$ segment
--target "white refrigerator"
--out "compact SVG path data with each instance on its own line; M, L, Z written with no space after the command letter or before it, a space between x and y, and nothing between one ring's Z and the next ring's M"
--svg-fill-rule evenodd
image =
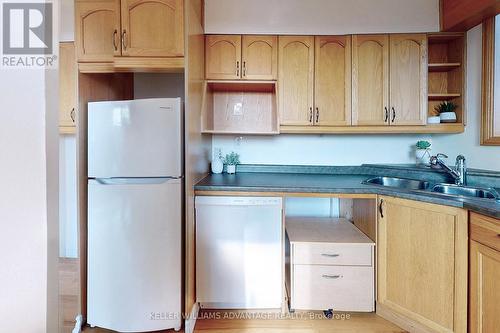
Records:
M183 151L181 105L180 98L172 99L152 99L110 102L92 102L88 104L88 249L87 320L88 324L121 332L139 332L181 328L181 232L183 170L182 155Z

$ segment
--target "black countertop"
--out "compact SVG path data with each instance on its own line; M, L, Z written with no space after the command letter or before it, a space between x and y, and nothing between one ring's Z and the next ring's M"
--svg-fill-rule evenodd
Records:
M278 192L301 193L362 194L379 194L432 203L463 208L500 219L500 203L487 199L474 199L440 194L427 191L416 191L361 184L362 181L377 175L359 174L326 174L307 172L309 173L292 173L280 172L285 170L281 170L277 172L239 172L233 175L223 174L210 174L195 185L194 189L198 191L227 191L250 192ZM356 167L352 167L349 171L356 172ZM421 177L412 176L417 179ZM293 171L300 171L299 168Z

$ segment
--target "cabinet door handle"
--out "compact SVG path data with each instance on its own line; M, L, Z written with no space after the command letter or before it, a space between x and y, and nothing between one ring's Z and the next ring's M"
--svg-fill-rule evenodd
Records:
M387 122L389 118L389 113L387 107L384 107L385 113L385 117L384 122Z
M392 113L392 119L391 121L393 124L396 117L396 113L394 107L392 107L392 111L393 115Z
M383 211L383 204L384 200L382 199L381 198L379 205L379 211L381 218L384 218Z
M328 279L337 279L342 277L342 275L333 275L323 274L322 277Z
M243 77L246 77L246 61L243 61L243 71L242 73Z
M117 47L116 40L117 34L118 32L116 28L113 33L113 39L112 39L114 50L117 51L118 49L118 45Z
M75 108L72 108L71 113L70 111L70 116L72 120L73 123L75 123Z
M309 109L309 122L312 123L313 115L313 110L311 106Z
M236 76L238 76L239 78L240 73L239 62L238 60L236 63Z
M316 107L316 118L315 122L318 123L319 121L319 117L320 113L319 111L319 107Z
M122 45L124 50L126 50L127 46L126 37L126 30L123 30L122 35Z
M339 254L334 254L322 253L321 256L328 257L338 257L341 255Z

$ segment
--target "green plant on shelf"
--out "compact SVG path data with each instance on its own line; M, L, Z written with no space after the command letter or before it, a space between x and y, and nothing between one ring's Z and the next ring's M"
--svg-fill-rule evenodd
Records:
M454 112L458 106L452 102L445 101L439 104L435 107L435 111L439 113L439 114L447 112Z

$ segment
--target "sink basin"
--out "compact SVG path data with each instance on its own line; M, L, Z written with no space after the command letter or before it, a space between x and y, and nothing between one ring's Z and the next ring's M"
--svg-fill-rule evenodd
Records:
M500 196L495 189L491 188L482 188L463 186L456 185L450 184L437 184L432 188L432 192L452 195L459 196L477 198L483 198L500 200Z
M430 185L428 182L424 181L411 179L392 177L375 177L366 180L361 183L365 184L376 185L380 186L393 187L402 189L415 190L424 190L428 189Z

